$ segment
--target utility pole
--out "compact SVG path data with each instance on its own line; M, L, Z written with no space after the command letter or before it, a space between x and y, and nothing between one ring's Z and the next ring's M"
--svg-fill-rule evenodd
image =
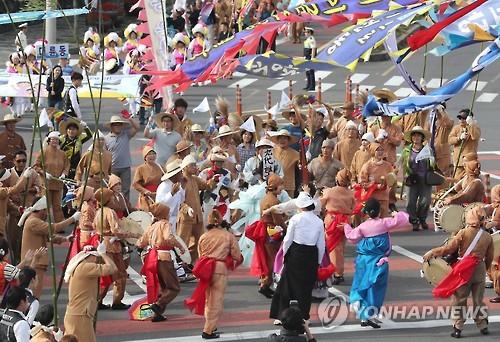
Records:
M46 28L45 37L50 45L56 43L56 35L57 23L55 18L51 19L46 19ZM46 0L46 11L55 10L53 0Z

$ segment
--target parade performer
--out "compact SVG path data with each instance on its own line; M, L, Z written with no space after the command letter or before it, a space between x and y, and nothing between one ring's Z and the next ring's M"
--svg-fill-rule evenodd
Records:
M143 211L149 211L149 206L155 202L158 187L161 183L161 178L163 175L163 170L161 166L156 163L156 152L151 146L144 146L142 154L145 163L137 167L133 180L132 187L139 192L139 198L137 208Z
M94 221L94 226L99 235L102 236L106 247L106 251L117 267L117 271L112 274L112 278L114 286L113 291L113 302L111 308L114 310L125 310L131 306L123 303L122 302L125 290L127 275L122 253L122 246L119 240L127 238L140 238L141 234L132 233L122 230L119 224L119 220L115 211L108 206L113 196L113 191L106 188L96 190L95 197L100 208L96 213ZM109 286L101 289L99 308L106 309L110 308L102 303L102 299L106 296Z
M130 51L127 55L125 64L123 68L123 75L132 75L140 73L145 67L145 63L140 58L147 52L147 48L143 45L139 45L136 49ZM136 113L136 111L133 112Z
M450 336L459 339L467 317L466 311L468 295L472 293L473 308L472 317L481 334L488 335L488 311L483 301L484 295L486 270L491 267L494 252L492 236L483 231L486 217L485 210L478 206L468 212L466 218L466 227L458 232L454 238L445 245L429 251L423 256L424 262L433 257L438 257L452 253L458 250L459 260L453 265L452 270L432 291L435 298L447 298L451 296L453 331Z
M321 153L322 143L330 137L330 131L333 126L334 122L334 118L332 110L329 108L321 107L312 112L313 115L308 119L310 133L312 134L308 148L308 152L310 153L310 159L318 157ZM328 119L327 123L325 127L323 127L324 120L326 115L328 115Z
M291 135L297 139L295 142L290 144L290 147L300 153L300 145L298 141L302 138L304 134L304 130L307 124L307 117L303 114L301 114L298 107L290 110L288 109L283 111L282 114L283 117L291 123L284 126L281 130L287 130ZM272 140L272 137L269 139Z
M5 114L2 121L0 119L0 125L5 125L5 130L0 133L0 154L6 157L2 160L2 164L5 168L9 168L14 166L14 160L16 152L20 150L26 150L26 146L24 140L20 134L16 133L15 128L16 128L16 124L23 120L22 118L17 118L10 114Z
M485 188L483 183L480 178L481 170L481 164L477 161L468 161L465 167L465 177L463 181L455 186L457 192L456 194L445 199L444 202L445 205L454 204L460 204L478 202L484 202L485 194Z
M426 173L434 164L431 160L433 150L429 149L430 155L421 160L419 156L422 152L424 148L424 141L430 139L430 132L419 126L415 126L412 130L405 132L404 136L405 140L409 143L402 152L398 163L403 169L405 177L405 183L409 188L407 204L406 210L410 216L410 222L413 226L413 231L418 231L420 224L424 230L429 228L426 220L431 202L431 197L432 187L428 185L425 180Z
M95 232L93 224L96 214L95 192L93 187L86 186L86 187L81 186L77 189L76 194L75 203L77 207L81 204L81 210L82 216L80 220L79 225L76 231L76 242L78 247L78 251L81 251L88 243L91 237Z
M167 318L163 315L168 304L177 296L180 291L180 285L172 259L171 252L174 246L180 249L180 253L184 253L184 247L176 240L170 221L169 223L170 208L162 203L155 203L150 206L150 211L154 218L154 222L136 243L139 248L146 248L148 245L150 248L144 261L144 265L141 272L146 278L147 293L148 303L152 304L150 307L154 314L151 321L156 322L165 321Z
M124 36L126 40L123 46L123 50L125 53L129 53L134 50L138 48L138 39L142 37L142 33L138 31L137 24L132 23L127 26L127 27L124 31Z
M197 176L196 161L190 154L182 159L181 167L183 171L183 176L186 181L185 192L185 200L180 209L179 216L179 221L178 234L189 249L191 255L192 265L198 258L198 242L203 232L203 215L200 202L200 191L210 191L216 184L214 178L207 181Z
M500 228L500 210L497 209L500 207L500 185L495 185L491 190L491 196L492 204L487 206L483 207L487 215L487 217L491 217L490 221L486 224L485 228L489 230L489 232L497 232ZM500 262L500 256L497 260L493 260L491 267L487 271L488 276L492 280L493 284L493 288L495 292L497 297L490 299L490 303L500 303L500 272L499 268Z
M97 251L86 250L82 251L72 258L67 267L64 276L64 280L69 283L68 296L69 297L64 319L65 333L74 335L82 342L96 342L95 331L93 327L98 305L97 299L98 295L99 285L98 278L112 275L119 271L111 258L106 253L107 248L104 242L97 246ZM101 262L98 257L103 258Z
M372 143L370 146L370 151L371 159L366 163L363 166L359 177L361 186L367 191L371 188L375 188L372 194L372 197L378 200L381 206L380 217L384 218L388 216L389 196L389 192L387 186L387 180L389 173L392 173L393 168L391 164L383 159L384 157L384 149L379 143Z
M243 257L235 237L233 234L227 231L228 223L222 219L221 213L217 210L213 210L208 214L207 227L207 231L201 236L198 247L198 254L201 256L192 272L201 280L190 299L185 300L185 304L190 310L194 310L196 314L205 316L205 323L202 334L202 338L207 339L211 339L218 338L220 335L216 333L217 327L223 311L224 305L224 296L226 291L228 280L228 271L236 269L243 262Z
M188 56L188 52L186 48L190 45L190 41L188 37L184 34L179 32L174 37L172 43L175 48L172 53L170 59L171 57L170 63L172 70L176 70L187 60Z
M23 56L22 52L16 52L9 55L10 64L8 61L7 64L7 72L10 74L21 74L26 73L25 65L22 62ZM31 99L28 97L22 97L18 96L11 99L13 100L10 110L15 117L23 116L25 112L31 103Z
M39 173L41 177L46 177L48 186L47 190L50 194L51 208L53 212L53 222L57 223L62 221L64 217L61 204L63 189L65 185L62 181L68 174L70 166L70 162L65 152L59 148L59 139L60 133L53 130L47 137L48 146L43 150L45 162L45 170L42 169L42 163L41 154L38 154L33 167Z
M100 65L100 48L99 50L100 37L98 33L89 28L89 30L85 32L83 41L84 45L81 49L82 50L82 54L90 63L89 69L91 75L96 73L99 69ZM79 61L79 65L82 66L80 62Z
M190 134L190 130L193 126L193 122L187 117L186 112L188 105L187 101L182 98L179 98L174 101L174 106L172 112L175 116L179 119L180 123L175 130L179 133L184 140L190 140L189 138Z
M286 229L285 218L283 214L271 213L266 215L262 212L280 203L278 196L283 189L284 180L272 172L268 177L266 187L266 194L260 204L261 219L248 226L245 233L246 237L255 242L255 249L250 270L250 276L260 276L260 283L259 292L268 298L272 298L274 292L270 287L273 282L273 278L274 262L282 241Z
M465 170L461 167L460 162L461 156L469 152L475 152L477 155L479 141L481 136L481 130L474 119L473 114L469 109L462 109L457 116L460 122L459 125L454 126L448 138L449 144L453 146L453 163L455 166L453 177L462 178L465 174Z
M107 74L113 74L117 72L119 68L123 66L123 62L119 59L119 54L121 50L120 46L122 45L122 41L118 34L114 32L110 32L104 39L104 45L106 48L104 51L104 59L105 69Z
M6 64L8 73L13 73L18 74L23 73L23 65L21 62L22 54L19 52L14 52L9 55L9 60Z
M215 137L220 139L220 143L218 147L221 151L227 155L227 159L224 163L223 167L231 172L232 179L236 179L238 174L238 170L236 166L240 164L240 159L238 151L236 146L232 144L233 136L234 132L227 124L219 128L219 134Z
M190 58L203 52L207 50L211 47L209 42L206 38L208 33L208 29L201 24L198 23L193 27L192 32L195 37L190 43L188 47L188 57Z
M344 127L345 138L339 141L335 146L333 154L335 158L345 165L345 167L349 169L350 165L355 153L358 151L361 144L358 131L357 126L353 121L348 121Z
M355 123L357 128L359 124L359 120L355 119L354 116L355 107L353 102L347 101L344 105L339 108L343 110L342 115L334 125L330 135L331 138L337 137L337 141L340 141L346 138L347 134L346 130L345 130L347 122L351 121Z
M63 230L72 223L78 221L81 217L81 212L76 212L69 218L61 222L51 224L54 234L49 237L49 224L47 221L47 200L45 196L38 200L35 204L24 211L18 223L19 227L23 227L21 256L25 256L28 250L36 250L42 247L46 249L50 237L56 245L70 239L56 234L56 233ZM48 255L46 254L40 258L37 263L33 265L36 270L38 279L43 279L49 263ZM43 288L43 281L39 281L33 293L36 298L40 298Z
M350 294L349 302L352 303L357 312L357 316L361 319L361 326L370 326L374 328L380 328L379 324L372 320L373 315L378 313L382 305L384 300L388 282L389 268L388 257L392 251L391 239L389 233L392 230L404 227L408 224L408 214L404 212L394 212L391 218L380 218L381 207L380 202L374 198L369 198L362 211L370 218L355 229L346 223L343 227L347 240L353 244L357 244L357 257L355 261L355 272Z
M190 155L194 157L197 163L204 161L208 155L210 150L207 143L204 138L206 137L206 131L198 124L193 124L190 128L189 141L193 144L190 149Z
M264 150L273 148L273 144L269 139L263 138L257 142L255 146L256 150L256 155L247 160L245 164L243 169L244 179L250 186L258 184L265 182L263 178L263 166L264 168L263 156ZM273 168L272 172L283 178L284 176L283 170L281 164L277 160L273 159Z
M40 63L36 58L36 49L35 45L31 44L32 45L29 45L24 48L24 52L26 61L26 65L28 68L28 72L35 75L44 74L46 69L46 66L44 62Z
M312 291L316 283L318 274L318 266L323 259L325 251L325 243L324 226L322 220L311 211L315 209L314 200L303 191L298 198L293 200L299 209L299 213L295 215L290 219L283 242L284 266L281 277L273 297L270 309L270 318L279 319L281 316L282 311L289 307L290 300L297 300L304 320L309 320L312 295Z
M332 283L334 285L338 285L344 281L344 263L345 261L344 252L346 240L343 230L339 228L339 224L350 222L349 215L351 215L356 204L353 192L348 187L350 183L351 173L346 169L341 169L336 176L336 186L331 188L324 189L321 201L326 210L326 213L324 221L326 229L326 244L330 259L335 267L334 277Z
M279 131L276 135L272 136L270 140L277 145L274 148L274 157L282 166L284 174L283 181L284 179L284 188L287 192L293 199L298 181L296 175L298 172L300 157L299 153L289 146L299 140L295 137L291 136L290 132L284 129Z
M328 188L335 186L335 178L337 174L344 166L340 161L333 156L335 145L334 139L328 139L322 142L321 155L313 159L307 166L310 180L315 182L315 184L318 189L327 187Z
M130 202L129 200L125 198L122 192L122 183L121 178L113 174L109 178L108 187L113 193L112 198L108 206L115 211L117 215L120 219L127 216L132 212L137 210Z
M313 28L309 27L304 27L304 31L306 38L304 41L304 49L303 53L306 60L310 60L315 58L317 53L317 47L316 40L314 37L314 32ZM307 83L306 87L302 90L314 91L316 85L315 78L315 74L313 69L309 69L306 71Z
M351 179L352 183L356 183L359 181L359 177L361 170L363 166L370 158L370 144L376 141L373 133L369 132L362 135L361 141L361 145L358 151L354 155L352 160L350 169L351 175Z
M84 179L87 178L87 185L91 186L95 188L100 188L101 186L100 182L103 180L107 183L111 174L112 160L112 153L104 149L105 137L101 131L98 131L98 136L96 140L97 148L93 153L92 150L95 146L91 145L88 150L83 155L76 169L75 178L78 186L82 184ZM85 174L90 163L89 175ZM98 175L98 181L94 180L94 175ZM102 174L100 173L102 168Z
M144 137L154 139L153 147L157 153L157 162L161 165L166 165L168 160L175 152L175 147L182 139L181 135L175 131L180 124L178 117L176 115L168 113L161 113L150 117L147 125L144 130ZM153 129L153 120L157 127Z

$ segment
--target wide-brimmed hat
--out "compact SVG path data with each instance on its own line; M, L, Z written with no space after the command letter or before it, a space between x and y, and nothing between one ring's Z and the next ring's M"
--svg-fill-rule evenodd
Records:
M146 145L143 149L142 152L142 156L145 161L146 156L151 152L155 152L156 154L156 152L153 147L149 146Z
M193 146L193 143L189 141L183 140L176 144L176 154L186 150Z
M210 154L208 158L210 161L214 162L218 161L225 162L229 156L228 155L228 154L223 151L220 146L216 146L214 147L213 147Z
M162 176L161 180L164 181L165 181L178 173L182 171L181 165L181 161L178 159L175 160L170 163L166 165L166 173Z
M164 117L168 117L172 119L173 121L173 123L172 130L176 130L179 125L180 125L180 121L178 117L176 115L168 113L165 112L165 113L156 114L154 117L154 121L156 125L157 126L161 128L162 126L162 120Z
M191 128L191 132L195 133L196 132L200 132L205 133L205 131L200 124L193 124Z
M59 132L64 135L65 134L67 133L67 129L70 124L76 125L77 129L77 134L78 136L81 135L84 129L83 125L82 125L77 121L74 119L70 117L66 118L68 119L62 121L59 125Z
M256 132L258 132L262 130L263 124L264 122L262 118L256 115L244 115L241 117L244 122L251 116L253 117L255 126Z
M389 102L390 103L395 101L399 99L398 98L395 94L395 93L390 90L386 88L381 88L383 89L377 89L373 90L373 95L379 98L384 98L388 100Z
M405 141L410 142L411 142L411 135L414 133L419 133L423 135L424 136L424 140L428 140L430 138L431 134L428 130L423 129L422 127L417 125L418 126L414 126L411 130L404 133L404 137Z
M273 146L273 144L269 139L263 138L256 143L255 148L257 148L265 146L269 146L271 149Z
M196 164L197 162L195 158L190 154L183 158L181 165L181 169L183 169L189 165L192 164Z
M263 128L266 125L271 127L275 129L276 130L278 130L278 126L276 121L272 119L266 119L268 120L264 120L262 126Z
M9 113L10 114L5 114L3 120L0 121L0 124L6 124L4 123L9 122L13 121L17 123L23 120L21 119L23 118L17 118L13 116L13 115Z
M298 141L298 138L295 137L291 135L289 131L285 129L282 129L278 131L277 134L273 135L270 139L273 143L277 144L279 143L278 141L280 136L284 136L289 138L289 144L292 144Z
M292 114L296 115L296 112L293 110L284 110L283 112L282 110L282 115L286 120L290 121L290 115ZM301 116L302 121L306 122L305 121L307 120L307 116L304 114L300 114Z
M129 120L124 119L120 116L116 115L111 116L111 117L109 122L104 124L103 126L107 128L110 128L112 124L118 123L122 123L124 125L130 125L130 124Z
M234 134L235 132L230 129L232 128L227 125L222 125L219 130L219 134L215 137L218 138Z
M354 103L350 101L348 101L344 103L345 104L340 107L340 108L346 110L354 110L355 108Z

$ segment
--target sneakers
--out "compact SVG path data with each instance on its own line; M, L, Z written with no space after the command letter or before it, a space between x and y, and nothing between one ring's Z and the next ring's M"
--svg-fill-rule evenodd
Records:
M460 338L461 336L461 330L458 329L454 327L454 331L450 334L451 337L456 338Z
M419 223L417 222L412 222L412 226L413 226L412 230L415 231L419 231Z
M204 332L202 332L202 338L205 339L216 339L220 337L220 334L212 332L213 333L209 334Z
M491 301L489 302L494 303L500 303L500 297L497 297L489 300Z
M363 327L370 326L375 329L379 329L381 326L373 321L369 319L367 320L362 320L361 322L361 326Z
M480 333L483 335L489 335L489 331L487 327L482 329L481 328Z
M344 277L342 276L335 276L334 274L334 280L332 281L332 285L338 285L345 281Z
M181 276L178 277L180 282L182 283L189 282L197 279L196 278L194 275L190 274L183 274L185 275Z
M129 309L131 305L125 304L121 302L117 304L112 304L111 309L114 310L125 310Z
M158 316L157 317L156 315L152 317L151 322L159 322L166 321L167 319L166 317L162 315Z
M110 309L110 305L107 305L100 302L98 305L98 310L106 310Z
M266 286L263 286L259 288L258 292L265 296L267 298L271 299L273 297L274 293L274 292L270 287Z

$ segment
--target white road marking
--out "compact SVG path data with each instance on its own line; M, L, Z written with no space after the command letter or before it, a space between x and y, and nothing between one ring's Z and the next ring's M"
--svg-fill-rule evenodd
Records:
M359 85L359 89L362 90L368 89L366 90L370 91L375 88L375 86L369 85Z
M491 102L499 95L496 93L482 93L477 99L476 97L476 102Z
M287 89L289 85L289 81L280 81L275 84L267 88L269 90L275 90L279 91ZM292 85L293 84L297 83L297 81L292 81Z
M433 78L427 82L427 88L439 88L441 83L441 79L439 78ZM447 81L447 79L443 79L442 82L443 86Z
M403 87L398 89L393 93L399 98L403 98L407 97L412 93L412 89L411 88Z
M228 88L236 88L236 85L240 84L239 85L240 89L244 88L249 85L257 81L259 79L249 78L244 78L240 80L236 82L235 82L228 86Z
M321 85L322 89L322 92L324 92L334 87L337 84L331 83L323 83L322 81ZM317 91L317 86L316 89Z
M319 71L315 71L315 78L317 79L321 78L323 80L333 73L330 71L321 70Z
M392 250L409 258L419 263L422 263L423 261L423 257L406 249L402 247L397 245L393 245L392 248Z
M389 86L399 86L404 82L404 78L401 76L392 76L388 81L384 83L384 85Z
M421 331L427 328L445 327L449 328L451 323L448 319L440 319L438 320L415 321L407 322L394 322L383 320L385 322L378 331L389 330L418 329ZM276 328L272 330L264 330L244 332L234 333L222 333L217 341L236 341L256 339L260 339L265 340L270 334L275 333L280 329ZM333 329L329 329L321 327L311 327L310 329L313 335L319 335L337 333L359 332L364 331L371 331L369 327L362 327L358 324L350 324L336 327ZM132 342L164 342L177 341L182 342L199 341L203 341L200 328L200 334L192 336L166 338L160 339L139 340L129 341ZM500 322L500 315L496 315L494 316L489 316L488 319L490 323L495 323ZM473 325L473 321L469 320L465 325Z
M488 82L484 81L478 81L477 84L477 91L482 91L485 86L486 86ZM476 82L471 82L467 88L465 89L473 92L476 86Z
M145 292L135 295L131 295L125 292L124 297L122 302L126 304L132 304L139 299L145 297L147 290L146 285L142 283L142 276L138 273L130 266L127 269L127 273L129 274L129 278L140 288ZM103 302L111 304L113 300L113 291L111 287L103 301Z
M351 76L351 80L353 84L359 84L368 77L370 76L370 74L360 73L355 73Z
M246 77L248 74L243 73L239 72L233 72L233 78L236 77L243 78L241 77Z

